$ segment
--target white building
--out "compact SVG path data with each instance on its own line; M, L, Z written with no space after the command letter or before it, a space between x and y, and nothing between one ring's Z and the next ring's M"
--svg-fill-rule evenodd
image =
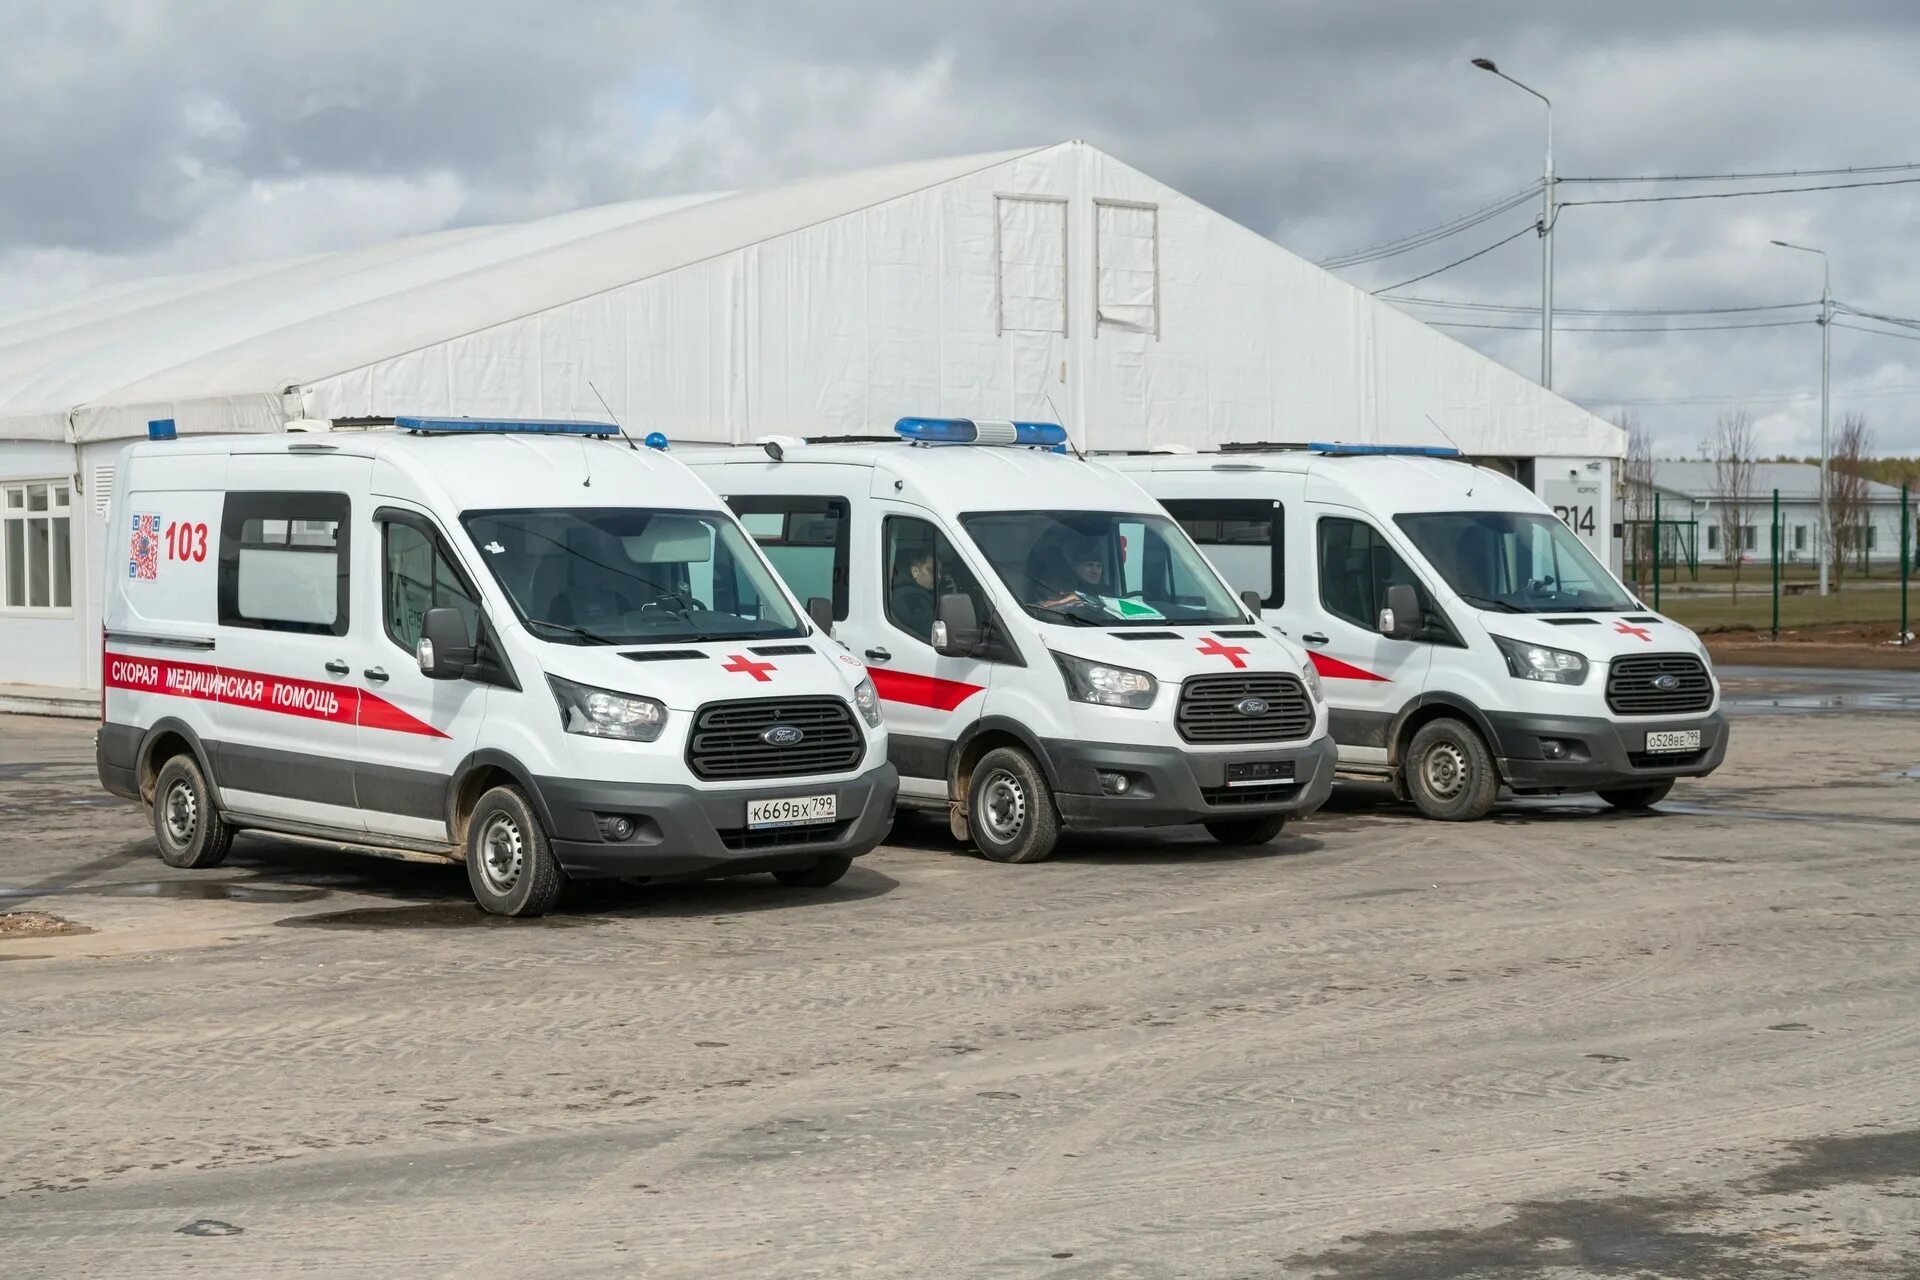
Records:
M1773 493L1779 491L1784 562L1818 565L1821 475L1816 465L1796 463L1753 463L1743 499L1731 504L1724 499L1712 461L1654 461L1653 482L1661 497L1660 521L1688 523L1697 530L1697 552L1701 563L1726 563L1734 547L1745 562L1769 562ZM1866 481L1861 513L1850 528L1837 530L1837 541L1848 552L1848 565L1898 566L1900 551L1900 489ZM1650 520L1651 508L1642 501L1638 515Z
M755 190L636 201L507 226L454 229L383 246L110 287L30 313L0 316L0 481L6 485L0 587L0 695L90 709L98 683L100 581L126 540L102 527L116 449L165 417L183 433L269 431L386 418L398 413L602 417L601 396L629 429L682 439L745 441L766 434L874 434L905 413L1061 420L1085 449L1322 440L1446 443L1503 464L1564 510L1601 554L1612 554L1612 477L1625 437L1609 424L1087 144L914 162Z

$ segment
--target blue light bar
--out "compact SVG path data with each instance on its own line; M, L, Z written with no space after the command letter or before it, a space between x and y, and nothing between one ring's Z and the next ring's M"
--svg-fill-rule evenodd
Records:
M393 419L396 427L414 432L562 435L604 437L618 435L619 429L615 424L581 421L400 416Z
M148 421L148 439L153 440L174 440L177 436L177 429L175 420L170 418Z
M963 419L904 417L895 422L896 433L909 440L924 443L1015 445L1062 449L1067 445L1068 437L1063 427L1052 423L985 421Z
M1445 446L1386 445L1312 442L1307 445L1308 451L1331 456L1401 456L1443 458L1458 458L1463 456L1458 448Z

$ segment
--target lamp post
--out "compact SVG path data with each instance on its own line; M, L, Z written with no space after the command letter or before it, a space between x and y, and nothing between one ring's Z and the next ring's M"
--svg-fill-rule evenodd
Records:
M1819 594L1825 597L1829 592L1829 541L1831 534L1829 495L1829 407L1832 304L1830 282L1830 261L1825 251L1776 239L1770 242L1776 247L1819 255L1823 261L1823 289L1821 301L1822 360L1821 415L1819 475L1820 497L1820 523L1817 552L1819 560Z
M1552 104L1547 96L1501 71L1492 59L1482 57L1471 58L1471 65L1501 78L1540 100L1547 108L1546 148L1543 181L1543 209L1540 226L1542 245L1541 386L1551 389L1552 380L1553 236L1555 216L1555 183L1552 141Z

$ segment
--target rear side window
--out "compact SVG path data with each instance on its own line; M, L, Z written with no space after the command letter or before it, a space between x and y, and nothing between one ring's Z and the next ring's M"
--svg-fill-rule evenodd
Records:
M846 620L848 613L849 504L845 499L814 496L754 496L731 497L728 503L778 574L803 605L812 597L831 600L835 620Z
M243 492L227 494L222 515L218 587L219 623L226 626L337 636L346 634L349 626L350 502L346 494L303 492Z
M1279 608L1285 600L1284 545L1284 511L1281 503L1261 500L1170 500L1162 503L1236 592L1250 590L1257 592L1266 608Z

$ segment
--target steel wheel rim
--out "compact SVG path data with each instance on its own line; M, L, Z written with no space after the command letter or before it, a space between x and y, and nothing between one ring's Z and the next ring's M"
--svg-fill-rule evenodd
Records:
M197 797L192 786L184 779L180 779L170 786L163 803L163 820L168 834L180 847L189 844L197 828Z
M1458 744L1443 740L1430 747L1422 760L1423 779L1429 793L1440 799L1452 799L1465 789L1469 768L1465 752Z
M478 851L478 864L482 879L492 892L504 895L512 890L523 872L525 857L524 840L518 824L511 818L503 814L492 817L482 830Z
M987 779L982 789L981 818L985 830L997 843L1008 843L1015 839L1024 827L1027 815L1027 800L1024 788L1015 776L1004 770L996 770Z

